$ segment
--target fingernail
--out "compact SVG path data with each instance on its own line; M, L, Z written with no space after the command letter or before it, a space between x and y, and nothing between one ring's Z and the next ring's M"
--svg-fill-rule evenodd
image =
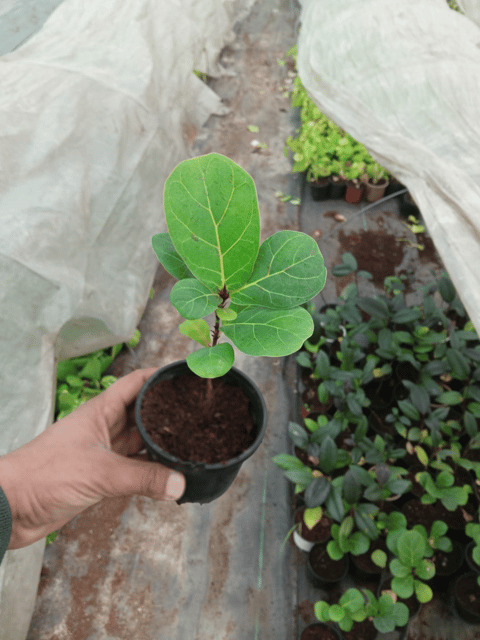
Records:
M165 490L165 496L166 500L176 500L180 498L183 494L185 490L185 481L184 477L180 474L175 472L170 474L169 478L168 478Z

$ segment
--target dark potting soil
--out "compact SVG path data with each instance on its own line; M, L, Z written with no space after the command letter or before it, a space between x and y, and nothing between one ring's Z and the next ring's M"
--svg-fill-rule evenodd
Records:
M213 401L210 405L206 402L207 380L196 376L187 374L170 380L164 380L154 385L145 393L141 410L143 423L151 439L162 449L181 460L209 463L223 463L239 455L251 445L254 439L253 424L249 411L249 401L241 388L230 385L221 378L213 379Z
M334 631L325 626L317 625L313 625L308 627L303 631L301 636L301 640L338 640L338 638Z
M388 549L384 540L380 538L371 542L369 550L363 554L351 556L351 562L364 572L371 574L376 574L380 575L382 573L382 569L373 562L371 558L372 553L376 550L382 550L386 553L388 553Z
M328 554L326 543L315 545L309 553L309 559L311 567L318 576L333 582L340 579L343 575L345 573L347 564L345 558L338 560L332 560Z
M433 559L435 566L436 576L450 576L456 572L463 564L463 555L462 544L454 542L453 547L451 552L444 552L439 550L435 551Z
M383 286L384 278L395 274L395 267L399 266L402 262L404 254L403 242L398 242L395 237L383 230L377 231L363 231L346 236L341 230L339 233L339 240L343 251L352 253L358 261L358 270L365 270L371 273L375 284Z
M373 624L374 623L367 619L362 622L354 622L353 626L351 631L342 631L342 634L345 640L374 640L377 635L377 630Z

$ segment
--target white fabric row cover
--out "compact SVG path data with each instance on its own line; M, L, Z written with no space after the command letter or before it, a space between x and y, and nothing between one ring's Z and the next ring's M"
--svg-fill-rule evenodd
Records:
M420 210L437 249L478 332L480 325L480 0L457 0L465 15L451 9L444 0L336 0L332 2L301 0L302 7L297 64L301 80L319 109L364 145L375 159L383 165L409 189Z
M151 235L164 231L163 184L174 165L189 156L195 134L213 112L220 115L227 111L218 96L192 72L194 68L216 76L222 71L217 63L218 53L233 37L233 24L247 13L254 0L66 0L56 8L36 35L17 49L0 57L0 407L0 456L32 439L50 424L53 416L56 360L83 354L130 339L143 313L158 262L151 247ZM42 547L8 552L0 568L0 640L24 640L30 620L43 551ZM0 10L1 19L14 18L10 36L21 21L22 0L13 0ZM34 20L24 33L35 32L35 12L26 0L23 20Z

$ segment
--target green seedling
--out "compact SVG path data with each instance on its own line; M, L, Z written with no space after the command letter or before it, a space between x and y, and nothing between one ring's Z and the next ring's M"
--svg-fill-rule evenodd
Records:
M181 162L167 178L164 193L164 207L168 231L152 237L152 245L158 258L168 272L178 279L171 292L171 303L185 320L180 326L180 331L200 344L201 348L187 356L187 365L198 376L210 379L224 375L234 364L234 351L230 342L219 342L222 335L229 339L239 350L248 355L277 357L291 354L299 349L314 330L311 315L301 306L317 294L325 285L326 273L323 258L315 241L305 234L294 231L281 231L269 237L260 245L260 219L255 186L249 174L231 160L219 154L210 154ZM212 334L204 318L214 314Z
M336 604L330 604L326 601L320 601L315 604L315 614L318 620L325 623L332 622L337 623L341 630L347 632L351 630L355 622L361 622L368 618L372 620L375 627L379 632L384 633L392 632L397 627L404 627L408 622L409 614L407 606L402 603L394 602L391 594L385 592L378 599L369 589L348 588Z
M433 597L433 593L429 585L425 584L424 580L429 580L435 576L435 566L429 558L431 554L431 547L425 536L417 530L398 530L390 532L386 539L387 546L394 556L388 565L392 576L391 588L400 598L405 599L415 594L418 601L422 603L428 602Z

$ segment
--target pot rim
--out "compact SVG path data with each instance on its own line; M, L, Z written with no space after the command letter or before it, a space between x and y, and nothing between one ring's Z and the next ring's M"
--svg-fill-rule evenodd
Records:
M186 359L171 363L159 368L156 372L149 377L142 387L137 397L135 404L135 419L137 427L143 440L153 449L164 457L170 463L176 465L180 464L192 470L201 468L207 471L217 471L241 464L247 459L252 456L261 443L265 434L267 425L267 409L265 401L262 394L257 386L249 376L237 368L232 366L230 370L222 377L225 377L232 373L234 378L242 378L251 388L251 389L259 399L263 415L263 422L253 443L244 451L239 455L234 458L230 458L226 463L212 463L196 462L188 460L183 460L174 456L163 449L151 439L143 424L141 417L141 409L143 398L147 390L153 385L156 380L165 370L176 369L180 370L186 369L184 372L196 376L189 368ZM172 379L184 373L183 372L176 375L172 375L167 379ZM204 378L197 376L201 381Z

